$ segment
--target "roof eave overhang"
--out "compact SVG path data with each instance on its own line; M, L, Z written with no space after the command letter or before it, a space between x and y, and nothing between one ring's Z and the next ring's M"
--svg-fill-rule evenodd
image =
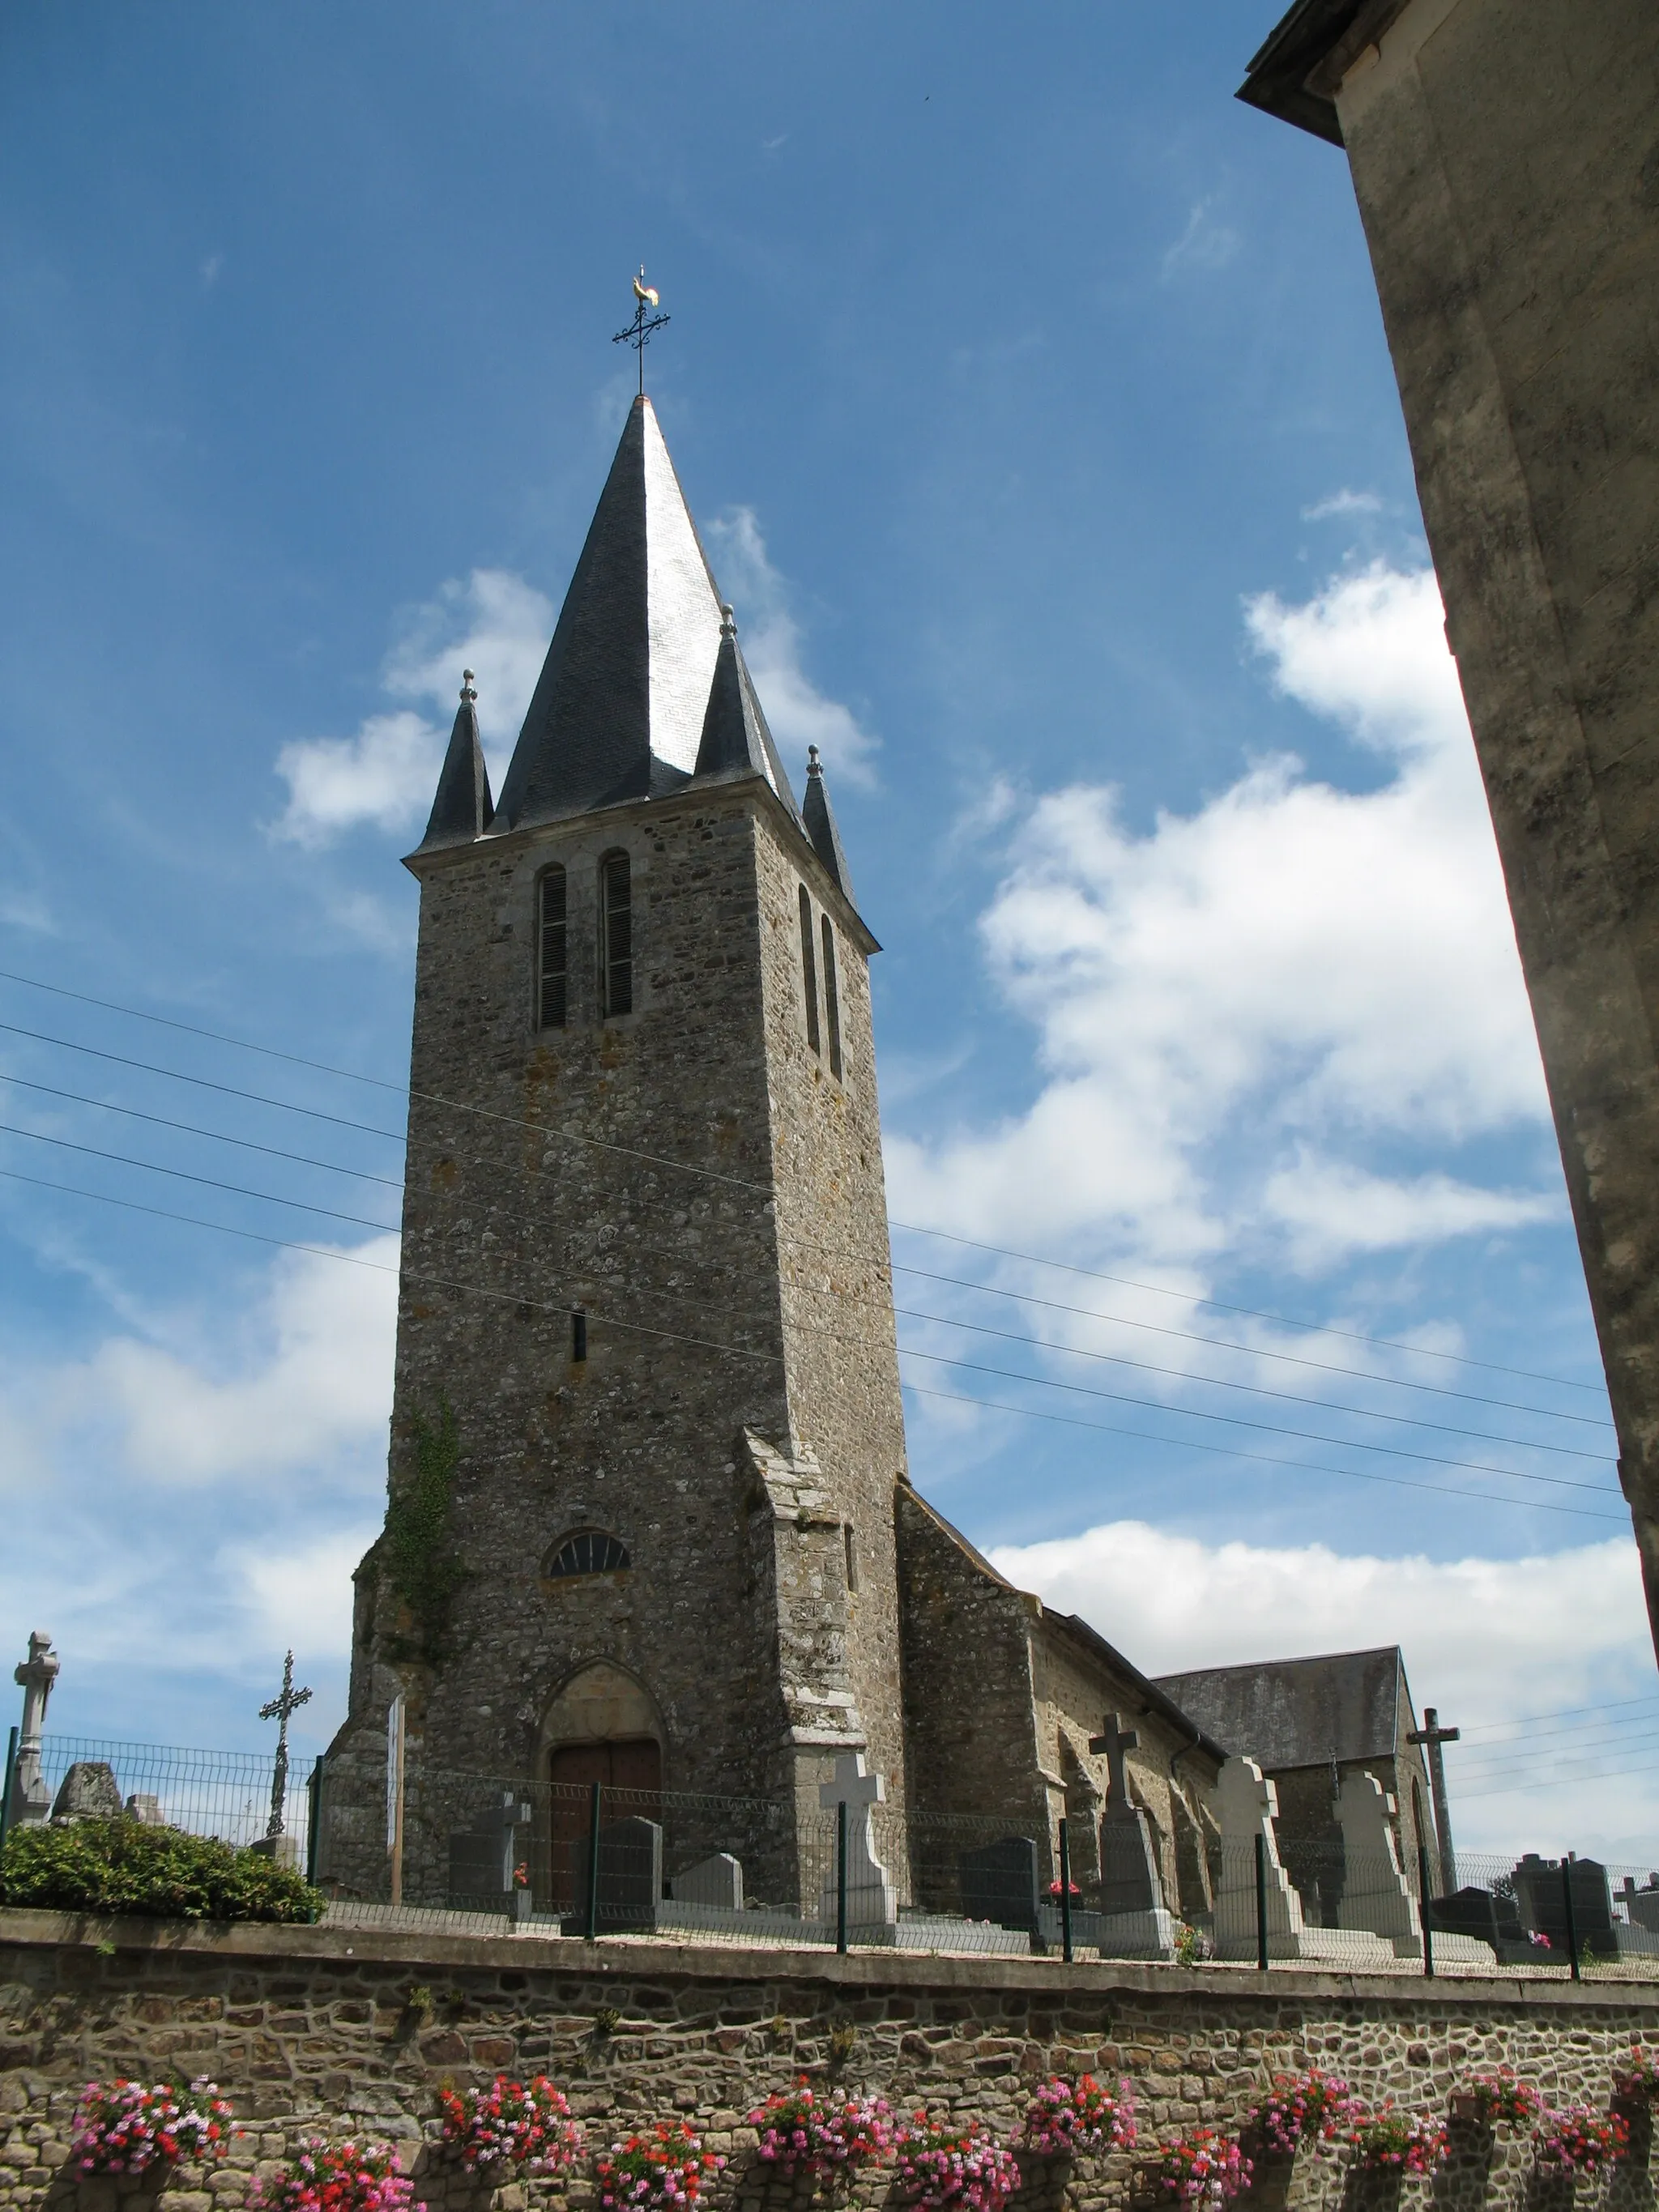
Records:
M809 876L819 899L836 914L842 929L866 957L880 951L882 946L830 874L799 821L762 774L751 770L697 778L677 791L645 801L632 798L607 807L573 809L569 813L540 817L505 830L489 830L480 837L422 846L403 858L402 865L422 882L428 873L483 852L522 849L549 831L581 824L657 818L666 813L694 810L729 792L757 798L784 838L802 872Z
M1230 1755L1224 1747L1214 1740L1182 1707L1079 1615L1060 1615L1045 1606L1042 1611L1043 1623L1067 1634L1097 1657L1103 1658L1130 1680L1144 1698L1146 1710L1181 1728L1193 1738L1190 1748L1202 1752L1219 1766Z
M1297 0L1249 62L1245 80L1236 95L1241 100L1340 148L1345 143L1334 96L1343 77L1366 45L1375 44L1407 4L1407 0Z

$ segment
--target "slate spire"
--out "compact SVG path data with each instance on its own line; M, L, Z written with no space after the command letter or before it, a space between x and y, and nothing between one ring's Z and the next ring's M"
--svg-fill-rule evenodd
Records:
M460 700L427 828L420 849L474 840L490 827L494 811L486 764L480 741L472 670L465 670Z
M683 786L695 770L722 635L720 598L648 398L634 401L562 611L501 794L495 825L498 832L626 800L660 795Z
M764 778L798 819L799 811L738 642L735 619L730 605L721 607L720 639L694 769L697 781L757 775Z
M802 817L807 835L823 864L850 906L855 904L849 870L828 795L817 745L808 744L808 781Z

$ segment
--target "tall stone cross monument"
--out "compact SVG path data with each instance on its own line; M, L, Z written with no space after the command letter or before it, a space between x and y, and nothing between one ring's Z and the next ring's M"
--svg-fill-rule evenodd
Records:
M893 1496L905 1470L867 968L878 945L860 914L820 763L798 797L768 726L651 404L634 399L498 795L484 763L475 686L465 684L424 839L406 862L421 886L387 1532L359 1568L349 1716L330 1754L322 1869L380 1894L381 1717L400 1688L408 1695L407 1897L442 1893L449 1832L474 1828L489 1805L421 1775L532 1777L572 1792L600 1784L783 1803L784 1827L726 1816L687 1844L739 1856L758 1894L817 1903L819 1789L841 1758L860 1753L885 1775L900 1834L905 1789ZM555 1838L555 1881L575 1847Z
M41 1761L44 1722L51 1692L61 1668L48 1632L37 1631L30 1634L27 1659L15 1668L14 1680L25 1693L7 1822L8 1827L45 1821L51 1812L51 1795L43 1778Z
M1458 1884L1443 1759L1443 1745L1461 1740L1461 1730L1455 1727L1441 1727L1436 1708L1424 1708L1424 1728L1409 1735L1408 1742L1425 1747L1429 1770L1437 1836L1441 1893L1449 1893L1456 1890Z

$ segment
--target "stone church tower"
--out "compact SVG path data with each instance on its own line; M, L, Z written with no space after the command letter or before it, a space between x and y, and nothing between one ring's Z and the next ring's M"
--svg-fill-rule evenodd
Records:
M894 1492L905 1478L866 961L872 953L816 760L798 804L765 722L647 398L631 410L496 804L493 803L466 686L424 840L407 863L422 884L387 1527L358 1570L349 1714L331 1753L322 1824L324 1872L367 1897L386 1894L386 1711L405 1699L405 1895L442 1901L450 1838L515 1778L676 1793L774 1804L765 1833L731 1806L670 1835L685 1855L736 1850L759 1895L799 1905L817 1883L818 1786L838 1753L859 1749L886 1778L899 1851L905 1796ZM562 1881L557 1791L538 1880Z

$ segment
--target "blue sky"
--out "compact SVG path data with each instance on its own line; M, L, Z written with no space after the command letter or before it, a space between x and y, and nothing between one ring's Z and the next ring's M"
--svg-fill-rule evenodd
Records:
M629 0L603 10L522 5L11 10L0 33L0 967L396 1086L405 1063L416 889L397 861L417 836L464 659L475 668L497 780L626 410L633 363L610 343L642 259L674 319L649 359L653 398L788 760L820 742L870 924L893 1213L996 1250L901 1233L902 1328L915 1383L1092 1425L911 1399L915 1478L979 1542L1154 1668L1400 1639L1419 1698L1468 1723L1466 1838L1638 1851L1658 1810L1640 1765L1653 1700L1527 1747L1522 1717L1648 1697L1652 1659L1609 1460L1598 1364L1498 872L1440 623L1364 246L1340 155L1231 100L1273 8L1225 0L1192 13L1059 3L1033 19L975 4L682 10ZM319 1741L343 1707L347 1570L379 1522L390 1367L386 1237L8 1134L0 1166L367 1260L349 1267L12 1182L0 1187L0 1444L6 1634L52 1628L65 1662L53 1723L77 1733L253 1745L284 1644L297 1645ZM398 1146L399 1099L377 1089L3 982L0 1054L8 1125L396 1225ZM103 1100L382 1178L358 1181L100 1110ZM203 1083L279 1097L337 1118L309 1121Z

